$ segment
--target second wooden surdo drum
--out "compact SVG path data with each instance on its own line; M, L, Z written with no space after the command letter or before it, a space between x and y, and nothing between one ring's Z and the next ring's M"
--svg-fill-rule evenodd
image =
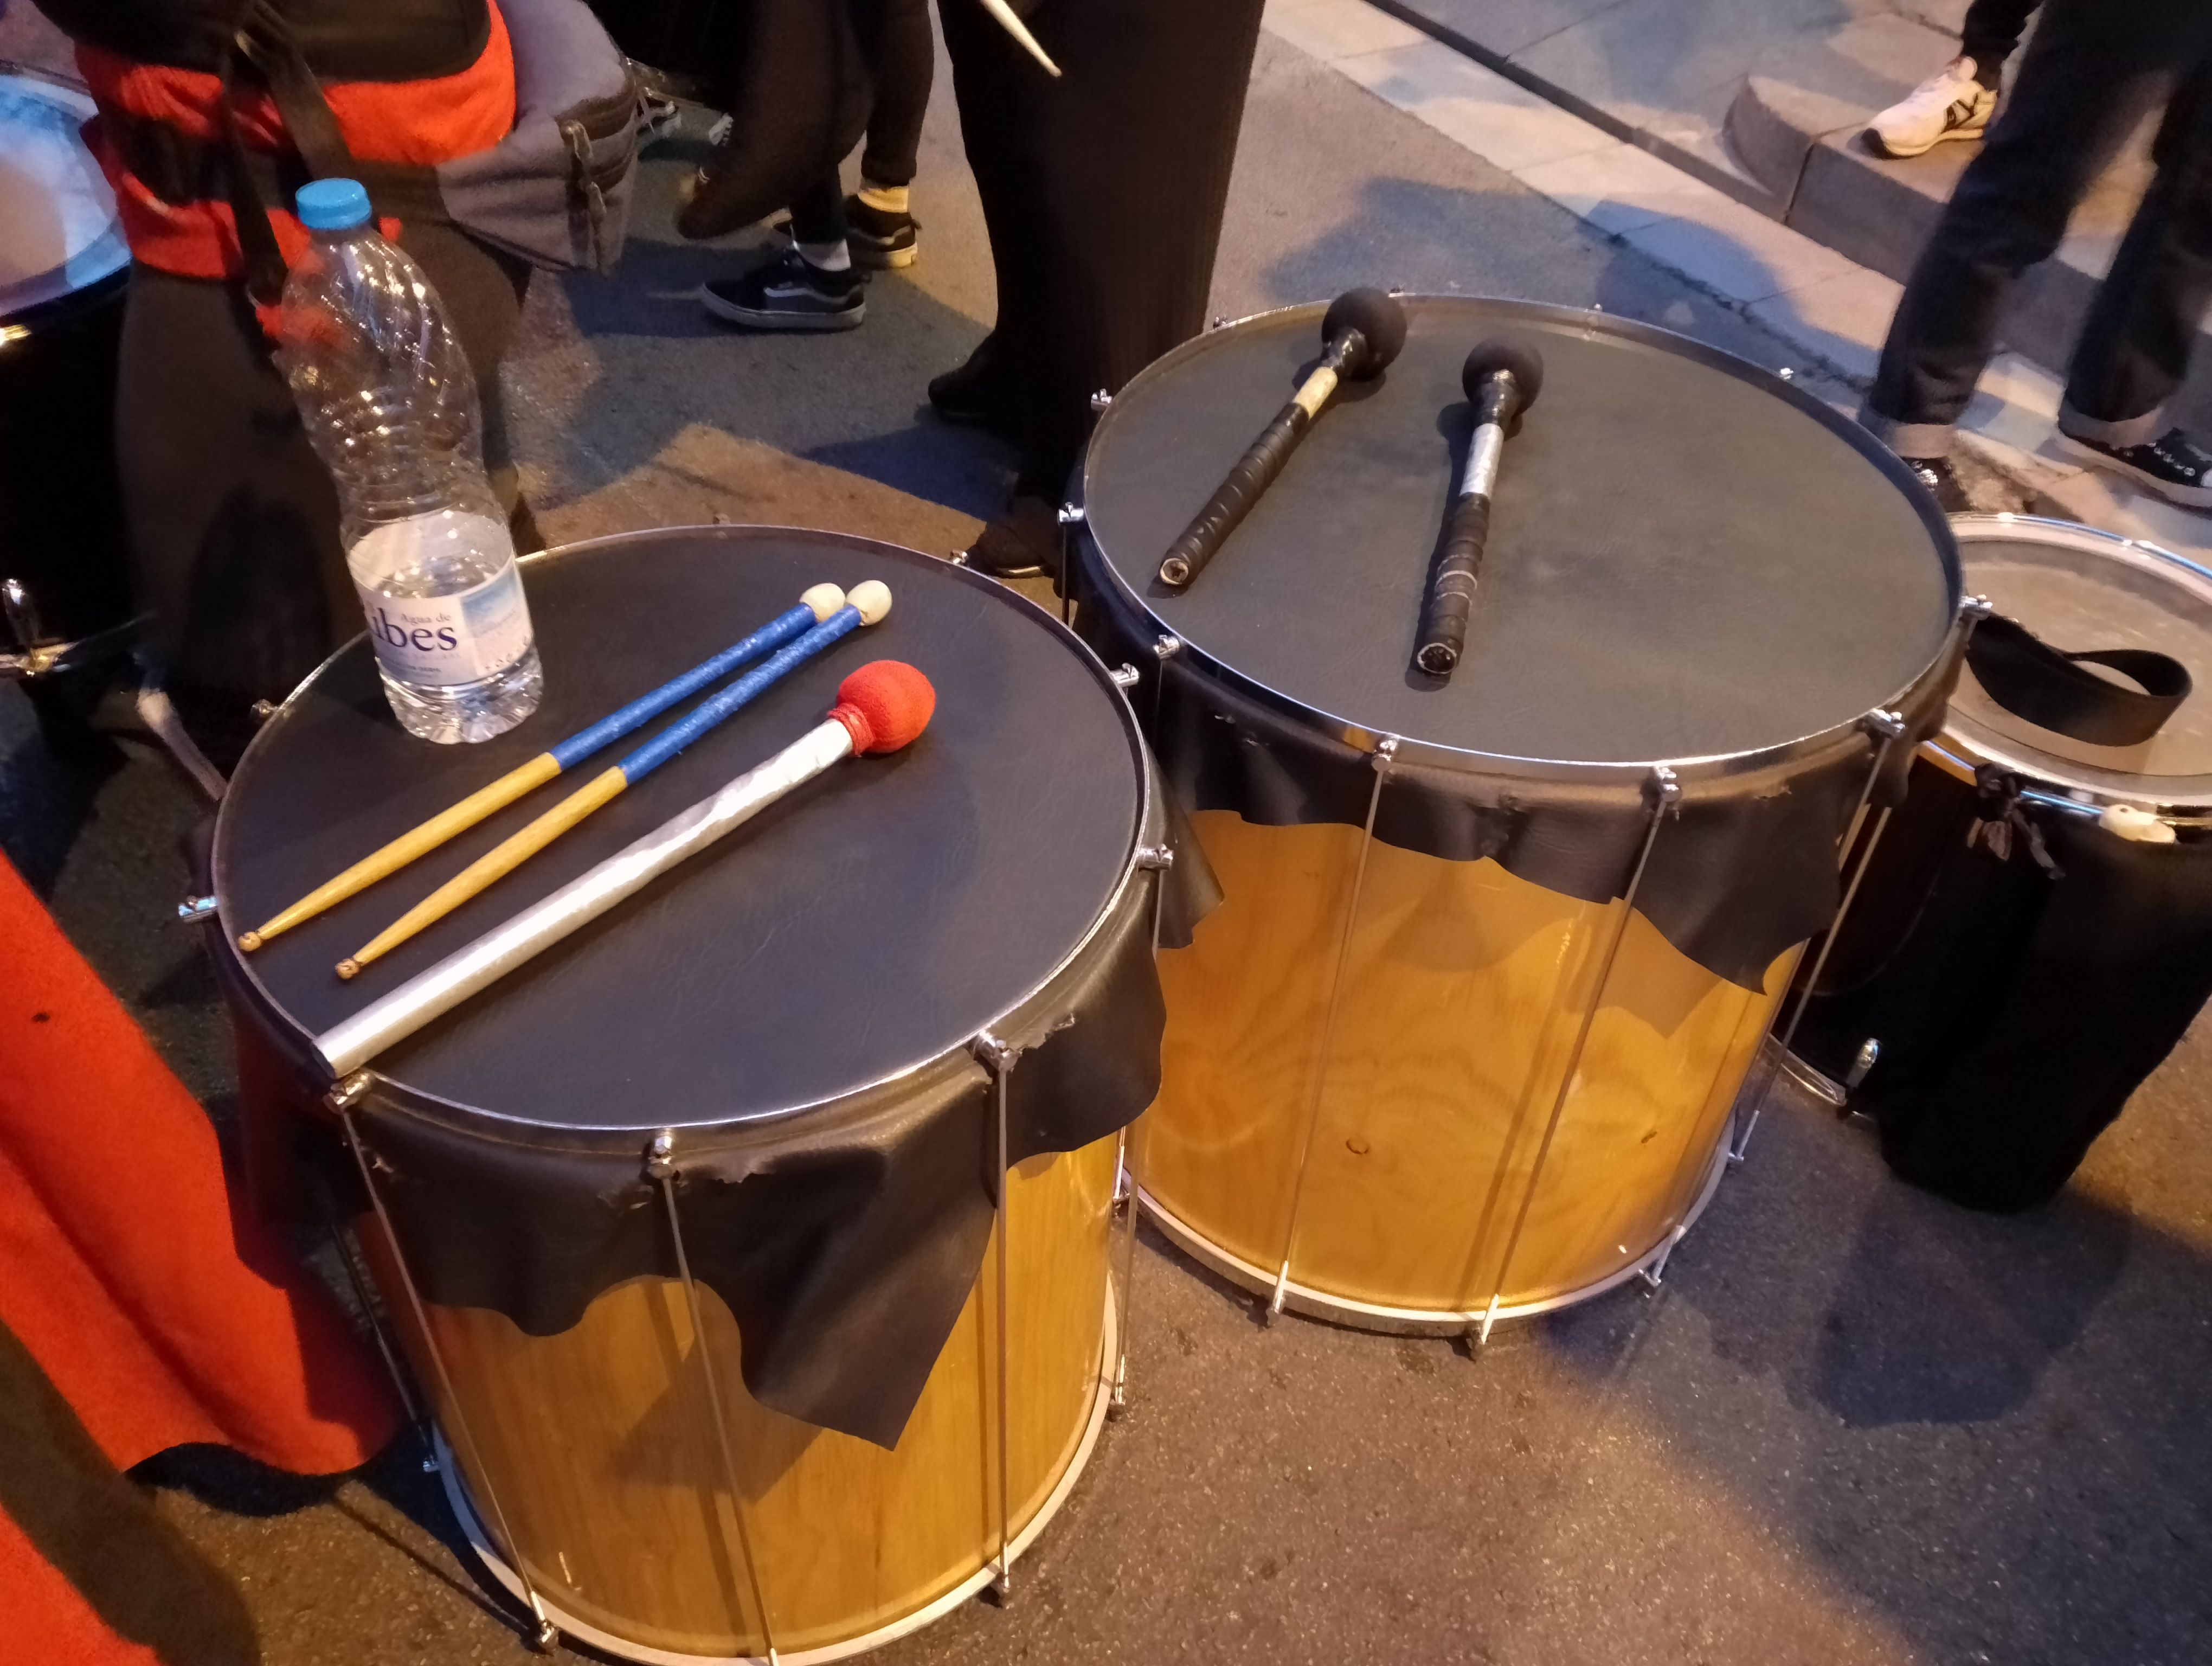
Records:
M906 1633L1005 1572L1063 1499L1092 1445L1119 1362L1108 1271L1119 1132L1154 1096L1162 1010L1152 954L1164 827L1133 714L1100 664L1048 615L991 581L916 553L828 533L731 526L649 532L568 547L525 565L548 692L528 722L478 747L430 747L398 729L362 639L324 666L255 738L220 812L213 859L223 931L216 963L242 1026L283 1059L303 1096L331 1086L313 1041L370 1000L604 859L820 721L841 679L865 659L906 659L935 684L936 715L910 748L843 764L347 1079L326 1104L369 1260L450 1452L448 1492L484 1560L550 1631L639 1661L829 1660ZM885 622L803 666L544 854L344 984L331 965L363 936L512 830L497 819L244 958L228 940L392 836L790 607L811 584L884 581L896 599Z
M1134 666L1153 745L1227 897L1188 947L1163 956L1169 1008L1163 1091L1135 1141L1139 1183L1158 1224L1197 1257L1282 1306L1382 1329L1486 1335L1496 1319L1567 1303L1661 1266L1722 1172L1732 1109L1802 948L1838 909L1839 842L1866 803L1892 795L1955 672L1961 596L1955 548L1942 516L1882 448L1815 399L1752 366L1668 333L1599 315L1507 301L1409 297L1407 345L1379 380L1346 386L1270 489L1188 591L1169 592L1155 575L1164 551L1319 355L1321 307L1291 307L1216 330L1152 365L1105 410L1079 475L1078 595L1102 654ZM1544 392L1506 448L1464 656L1448 683L1413 666L1422 599L1472 426L1460 368L1476 342L1511 331L1541 353Z

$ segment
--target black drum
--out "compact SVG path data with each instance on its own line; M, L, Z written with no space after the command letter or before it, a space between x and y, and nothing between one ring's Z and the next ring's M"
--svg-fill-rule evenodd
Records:
M114 435L117 365L129 261L109 187L77 132L94 107L82 91L11 65L0 64L0 675L52 676L87 664L124 646L132 613Z
M1050 616L988 580L914 552L835 534L732 526L639 533L568 547L525 565L547 695L529 721L483 745L429 746L398 727L362 637L317 671L256 735L222 805L213 846L218 969L242 1026L279 1055L302 1096L333 1089L314 1037L819 724L842 678L872 659L906 659L935 684L935 718L907 751L845 763L346 1079L325 1114L365 1183L351 1212L451 1451L450 1495L485 1559L540 1620L583 1643L642 1659L827 1658L911 1629L1004 1572L1062 1501L1089 1451L1118 1369L1108 1268L1121 1130L1154 1096L1162 1009L1152 953L1165 825L1133 716L1103 666ZM555 785L246 958L230 939L372 848L791 608L811 585L887 581L891 613L799 669L544 853L349 983L332 963L566 789Z
M1102 652L1133 667L1158 757L1226 895L1190 945L1162 957L1170 1015L1160 1103L1140 1124L1139 1171L1148 1207L1179 1243L1275 1304L1379 1329L1486 1335L1495 1319L1544 1310L1659 1269L1715 1186L1736 1097L1804 944L1834 915L1839 842L1863 804L1900 785L1913 738L1934 728L1954 670L1960 589L1948 526L1892 455L1820 402L1750 365L1669 333L1596 314L1495 300L1409 298L1407 344L1380 379L1344 386L1269 490L1186 592L1169 593L1155 578L1163 554L1320 355L1320 306L1269 313L1212 331L1148 368L1104 411L1079 473L1079 598ZM1449 683L1413 666L1423 599L1474 425L1460 371L1478 341L1510 331L1532 342L1545 362L1542 395L1506 446L1466 653Z
M2146 740L2112 745L2052 729L2000 705L1971 669L1960 683L1942 734L1921 747L1907 800L1881 831L1851 909L1838 930L1792 1049L1826 1097L1878 1118L1887 1160L1904 1177L1972 1207L2016 1210L2060 1190L2095 1139L2183 1035L2212 993L2212 572L2167 552L2084 527L2021 517L1976 515L1954 520L1968 587L2048 643L2072 653L2148 649L2179 662L2194 687Z

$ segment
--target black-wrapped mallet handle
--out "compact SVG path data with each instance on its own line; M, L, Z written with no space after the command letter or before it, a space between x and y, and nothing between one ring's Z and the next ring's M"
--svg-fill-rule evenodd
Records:
M1473 349L1462 369L1462 386L1474 409L1475 426L1465 470L1445 524L1442 546L1427 592L1415 662L1423 672L1448 678L1462 652L1488 534L1492 500L1504 441L1517 430L1520 416L1533 404L1542 381L1542 361L1532 344L1513 338L1492 338Z
M1407 326L1403 309L1391 295L1370 287L1346 291L1330 305L1322 324L1323 360L1229 472L1205 507L1170 547L1158 570L1159 581L1170 589L1182 590L1196 577L1274 480L1341 380L1367 380L1381 373L1402 349Z

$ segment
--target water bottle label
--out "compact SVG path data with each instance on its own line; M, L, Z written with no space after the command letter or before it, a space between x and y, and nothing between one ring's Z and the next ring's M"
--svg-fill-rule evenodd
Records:
M477 682L513 665L532 645L532 633L518 567L511 559L501 572L471 588L437 597L398 597L356 583L380 663L395 680L416 685L451 686Z

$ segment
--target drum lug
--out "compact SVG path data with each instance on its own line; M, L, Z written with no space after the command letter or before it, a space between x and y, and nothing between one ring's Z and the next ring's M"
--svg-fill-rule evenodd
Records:
M27 651L33 649L44 640L45 635L40 614L27 589L19 580L10 577L0 582L0 609L18 646Z
M1071 527L1084 525L1086 520L1086 512L1083 506L1071 502L1062 504L1058 510L1058 524L1064 527Z
M1995 611L1987 595L1973 594L1964 598L1960 605L1959 616L1961 621L1971 624L1990 617Z
M1170 633L1160 636L1155 642L1153 650L1157 658L1164 662L1180 653L1184 645L1181 639Z
M266 699L254 701L249 708L250 714L257 725L264 724L276 712L277 708L275 703Z
M957 550L949 553L946 558L948 563L957 567L966 568L969 565L969 552L965 550Z
M1175 861L1175 852L1167 845L1144 845L1137 848L1134 856L1136 865L1139 869L1150 871L1165 871L1173 868Z
M1905 732L1905 721L1902 714L1894 710L1877 708L1868 713L1861 721L1862 726L1869 733L1883 739L1893 740L1902 737Z
M1879 1038L1869 1037L1862 1043L1856 1054L1851 1066L1842 1085L1847 1093L1857 1088L1865 1079L1878 1061L1882 1049Z
M1109 672L1109 678L1117 688L1126 690L1137 685L1140 679L1140 674L1133 666L1124 664Z
M1686 1234L1686 1227L1677 1224L1655 1258L1636 1274L1647 1295L1657 1293L1662 1285L1665 1268L1674 1250Z
M981 1031L971 1041L969 1049L973 1057L996 1077L1010 1070L1024 1049L1019 1045L1009 1043L988 1031Z
M370 1072L360 1071L349 1075L333 1087L326 1096L326 1102L333 1110L343 1112L348 1110L365 1095L372 1085L374 1078Z
M663 1129L654 1136L647 1147L642 1166L643 1178L656 1182L673 1178L678 1171L673 1155L674 1136L672 1129Z
M217 900L213 895L189 897L176 906L176 917L179 923L198 923L211 917L217 912Z
M1102 414L1107 410L1113 402L1113 395L1106 389L1102 387L1094 391L1090 397L1089 402L1091 411L1096 414Z
M561 1642L561 1633L550 1620L540 1615L531 1636L530 1645L537 1653L550 1655L559 1648Z

